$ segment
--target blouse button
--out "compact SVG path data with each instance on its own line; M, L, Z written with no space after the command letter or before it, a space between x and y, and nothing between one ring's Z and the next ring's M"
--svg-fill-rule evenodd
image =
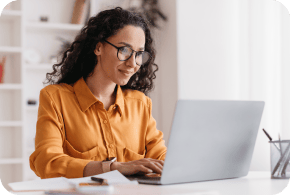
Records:
M107 120L104 120L104 124L108 123L107 122Z
M112 148L113 148L113 144L110 144L109 147Z
M114 106L113 109L116 109L116 106Z

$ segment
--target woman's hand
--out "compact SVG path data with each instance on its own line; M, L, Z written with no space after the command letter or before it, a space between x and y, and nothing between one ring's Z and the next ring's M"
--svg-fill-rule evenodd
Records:
M124 175L132 175L138 173L145 173L143 174L152 173L156 173L161 174L163 169L164 161L162 160L158 160L149 158L146 158L142 159L133 161L125 162L113 162L111 165L111 170L117 170Z

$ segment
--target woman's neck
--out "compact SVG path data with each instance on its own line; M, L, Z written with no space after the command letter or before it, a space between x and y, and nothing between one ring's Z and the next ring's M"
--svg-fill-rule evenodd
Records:
M113 100L111 99L115 97L114 91L115 87L116 87L116 83L113 82L107 77L103 74L102 75L102 70L98 70L98 69L97 65L96 67L92 76L91 76L86 79L86 83L93 94L96 98L104 103L104 101Z

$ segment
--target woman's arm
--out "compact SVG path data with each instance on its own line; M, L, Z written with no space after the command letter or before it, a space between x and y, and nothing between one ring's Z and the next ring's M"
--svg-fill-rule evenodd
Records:
M84 177L95 175L103 173L102 166L102 162L100 161L92 161L88 163L84 169L83 174ZM112 166L111 164L111 168L112 170Z
M156 128L156 122L152 115L152 106L151 99L148 97L147 97L149 113L149 118L147 127L145 140L146 148L146 153L145 158L151 158L155 159L164 160L165 158L167 149L165 145L165 141L163 139L163 133Z
M111 165L111 171L116 170L117 170L124 175L130 175L135 174L140 172L145 173L145 174L154 172L157 173L161 174L162 172L164 161L160 160L153 159L147 158L142 159L128 162L113 162ZM93 161L88 163L84 169L83 176L85 177L99 174L103 173L102 168L102 162L98 161Z
M63 144L65 140L65 132L63 120L60 110L59 106L56 105L55 101L51 96L57 91L57 87L49 86L41 90L40 95L39 103L38 118L36 127L35 146L35 151L31 154L30 159L30 167L39 177L44 178L60 177L75 178L83 177L83 171L85 166L93 160L88 159L84 159L76 158L70 156L64 153Z

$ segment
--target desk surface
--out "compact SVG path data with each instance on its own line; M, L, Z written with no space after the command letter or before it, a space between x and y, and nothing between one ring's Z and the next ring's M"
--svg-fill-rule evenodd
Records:
M125 185L115 186L114 192L110 194L126 195L130 194L134 195L139 194L146 195L144 194L165 195L173 194L210 195L255 195L259 194L268 195L274 195L280 193L288 185L289 181L288 179L270 179L270 172L249 172L248 176L240 178L233 179L221 180L202 182L197 182L184 184L166 185L159 186L153 185L145 185L141 184L137 185ZM43 195L45 192L28 192L26 193L13 193L19 195Z

